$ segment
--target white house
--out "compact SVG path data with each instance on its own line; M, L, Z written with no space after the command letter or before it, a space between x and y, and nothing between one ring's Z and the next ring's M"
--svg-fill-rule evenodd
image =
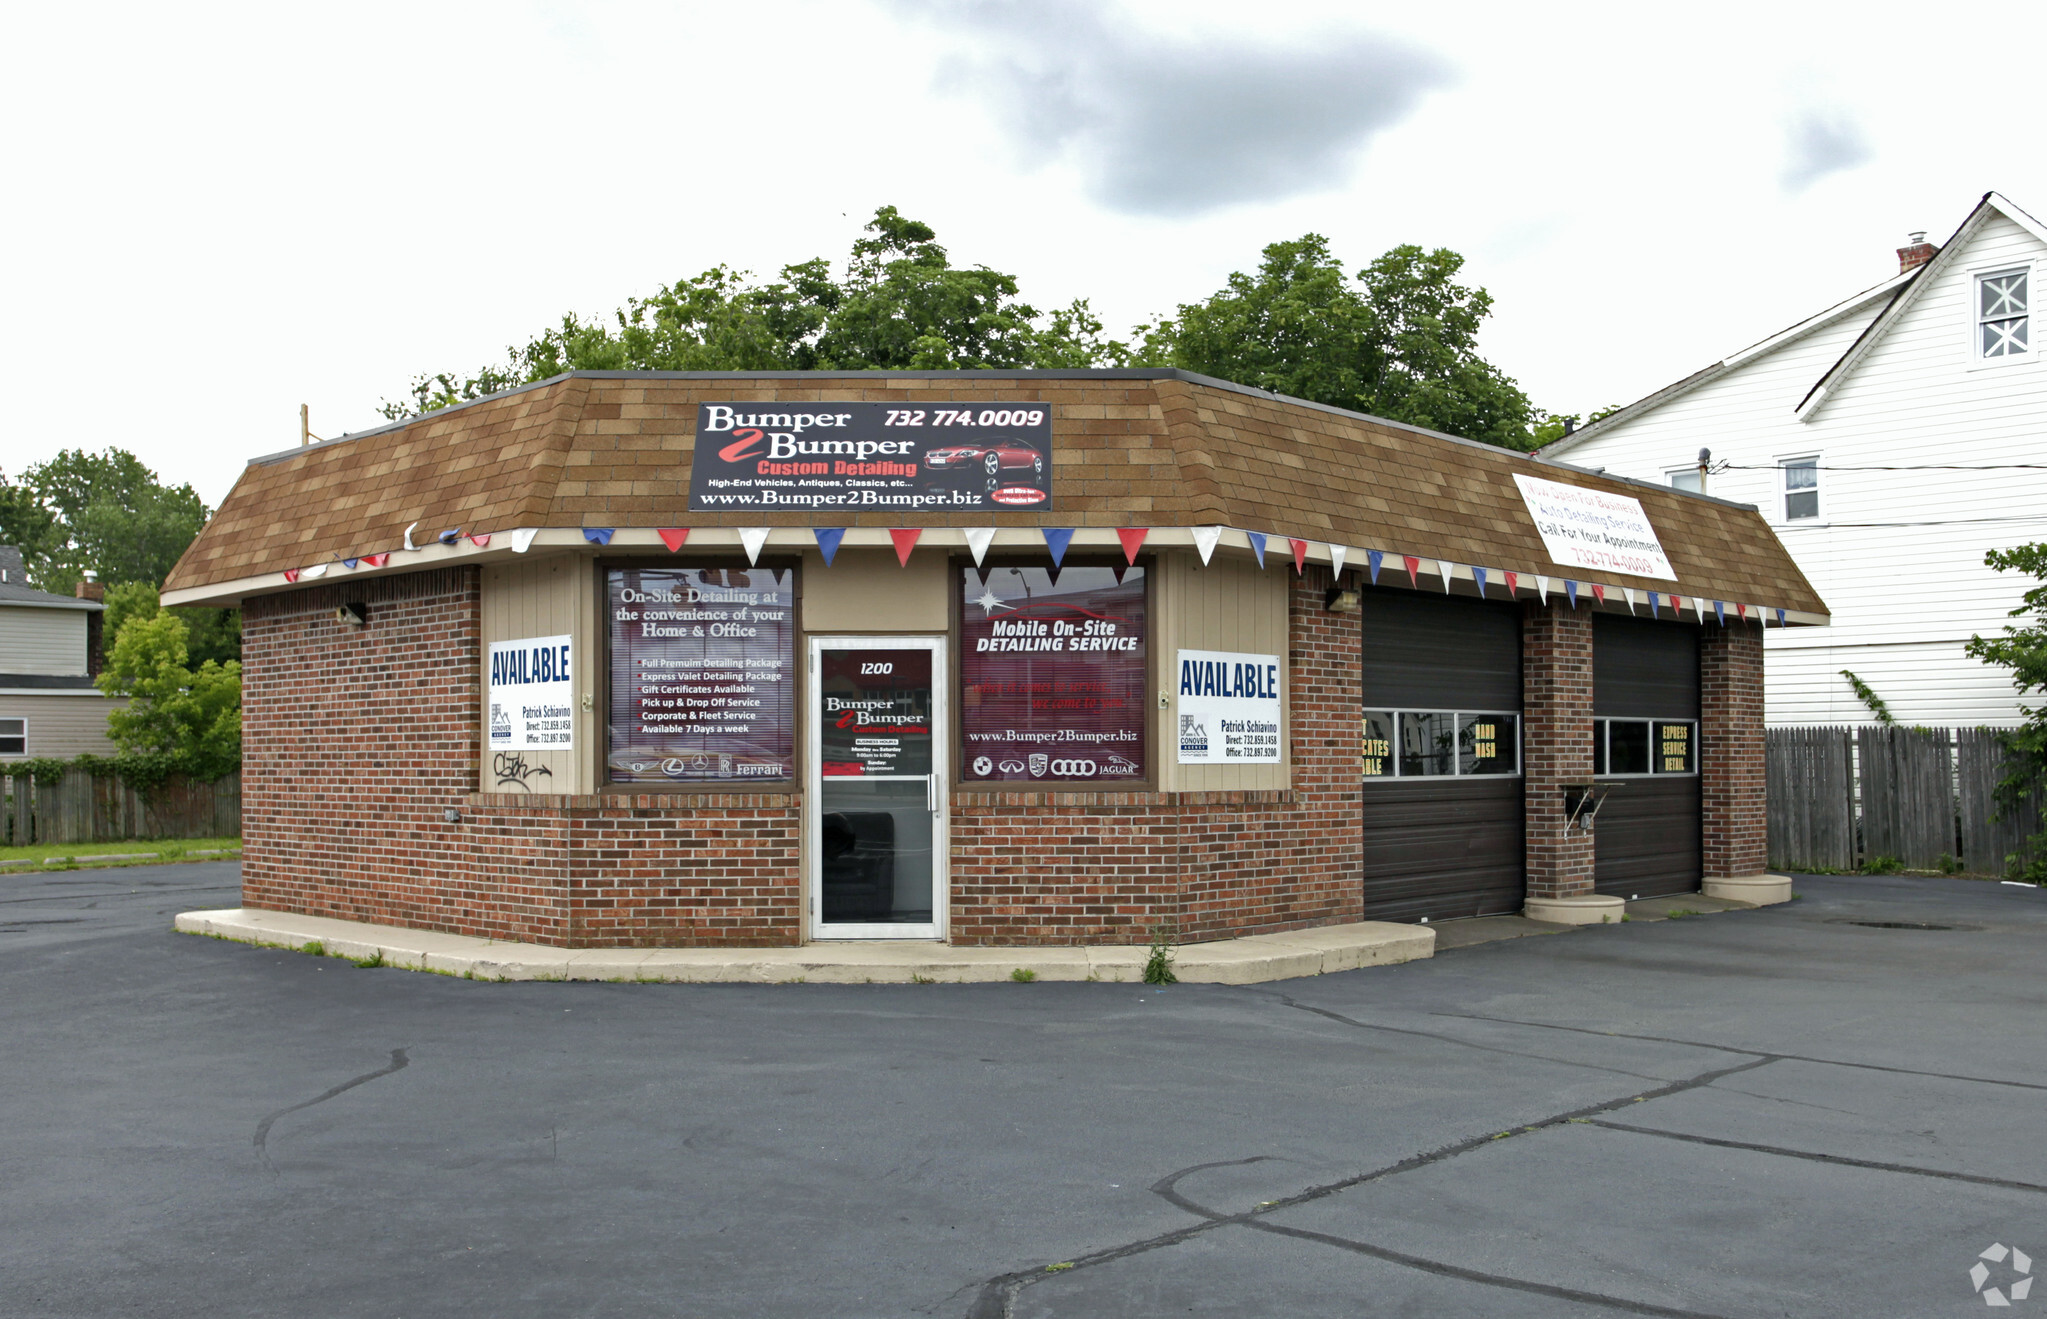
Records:
M103 606L97 598L101 588L88 582L76 598L44 592L27 584L21 553L14 546L0 545L0 774L6 773L6 763L28 757L70 757L87 753L111 755L118 749L107 736L108 699L95 687L92 676L94 640Z
M2047 227L1995 192L1986 194L1947 242L1936 249L1915 233L1895 276L1582 429L1543 450L1545 457L1759 505L1832 612L1832 626L1767 633L1767 719L1773 726L1869 722L1870 714L1841 671L1852 671L1878 694L1902 723L2010 726L2023 718L2008 675L1963 654L1970 635L1997 633L2031 581L1985 567L1986 550L2047 539L2047 373L2034 312L2047 265Z

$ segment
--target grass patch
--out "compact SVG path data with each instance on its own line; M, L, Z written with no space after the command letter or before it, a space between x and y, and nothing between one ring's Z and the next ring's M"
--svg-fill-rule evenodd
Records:
M1898 873L1902 868L1901 862L1896 857L1884 855L1867 858L1861 867L1860 873L1867 875L1888 875Z
M1680 919L1708 914L1701 910L1680 908L1671 910L1666 913L1667 919Z
M243 841L238 837L192 839L138 839L65 844L39 844L27 846L0 847L0 865L44 866L49 858L63 858L66 864L76 864L80 857L119 857L125 859L89 862L94 866L118 866L140 864L162 864L188 860L229 859L224 857L193 857L192 852L240 850Z
M317 957L326 955L326 949L323 941L315 940L307 942L300 946L299 951L307 955Z
M1037 975L1034 970L1019 967L1012 970L1009 977L1011 981L1018 983L1031 983L1036 981Z
M375 969L383 967L385 963L381 949L377 949L370 957L358 959L349 959L355 967L362 969Z

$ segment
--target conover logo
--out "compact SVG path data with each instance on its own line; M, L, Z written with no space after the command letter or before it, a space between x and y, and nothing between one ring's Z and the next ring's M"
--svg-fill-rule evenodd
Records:
M1023 486L1004 486L992 492L989 497L995 502L1007 505L1030 505L1044 502L1048 497L1046 492L1033 487Z
M736 440L720 449L718 457L724 462L740 462L758 456L758 451L748 452L748 447L763 438L763 432L758 429L748 429L736 432Z
M1060 759L1051 761L1050 772L1055 775L1073 777L1085 777L1094 776L1097 772L1097 764L1094 760L1068 759Z

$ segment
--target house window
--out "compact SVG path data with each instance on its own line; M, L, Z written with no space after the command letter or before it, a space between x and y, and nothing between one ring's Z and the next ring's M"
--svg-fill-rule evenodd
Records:
M1671 488L1696 493L1702 493L1703 489L1700 471L1696 465L1679 469L1672 469L1667 472L1668 483Z
M1819 514L1819 498L1818 457L1808 457L1782 462L1784 485L1784 515L1787 520L1793 520L1817 518Z
M1980 274L1976 280L1976 356L1984 360L2010 359L2030 353L2030 267Z
M0 718L0 755L26 755L26 718Z

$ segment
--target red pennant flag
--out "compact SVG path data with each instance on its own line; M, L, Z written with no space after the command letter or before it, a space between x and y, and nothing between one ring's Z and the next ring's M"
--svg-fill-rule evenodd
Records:
M389 558L389 552L361 556L364 563L374 568L380 568L386 565Z
M1605 598L1605 586L1598 584L1592 584L1591 588L1596 600L1603 605Z
M1518 586L1518 576L1515 572L1503 570L1503 575L1511 599L1517 594Z
M689 528L658 528L657 533L671 552L679 551L688 538Z
M1737 602L1738 619L1745 622L1747 605Z
M900 565L906 566L909 557L921 534L921 528L891 529L889 533L895 546Z
M296 583L299 579L301 570L295 568L282 571L285 578L289 583Z
M1132 565L1148 534L1148 528L1118 528L1117 533L1126 554L1127 563Z
M1296 567L1298 577L1304 574L1304 563L1308 545L1306 540L1289 537L1288 541Z
M1410 576L1411 586L1418 588L1418 580L1417 576L1419 563L1419 558L1415 556L1403 555L1403 562L1406 570Z
M472 535L468 537L472 544L480 548L487 547L492 537L489 533L477 535Z

